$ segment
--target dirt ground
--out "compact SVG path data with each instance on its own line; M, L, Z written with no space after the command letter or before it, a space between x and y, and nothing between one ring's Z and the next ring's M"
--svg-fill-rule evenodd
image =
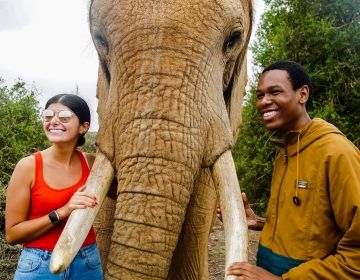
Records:
M217 280L224 279L225 261L225 248L224 233L222 223L217 220L213 228L213 232L210 235L208 247L209 253L209 280ZM260 232L258 231L249 230L249 248L248 246L249 253L249 262L255 264L256 260L256 256L258 245L258 241Z

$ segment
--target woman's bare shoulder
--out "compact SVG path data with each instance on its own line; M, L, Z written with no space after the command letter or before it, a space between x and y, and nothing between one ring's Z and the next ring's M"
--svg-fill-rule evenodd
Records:
M18 168L22 170L26 170L33 169L34 171L35 167L35 159L34 155L30 155L23 158L16 164L16 168Z
M9 187L10 185L21 186L25 186L30 185L31 187L34 178L35 170L35 158L33 155L29 155L29 156L22 158L16 165L9 183Z

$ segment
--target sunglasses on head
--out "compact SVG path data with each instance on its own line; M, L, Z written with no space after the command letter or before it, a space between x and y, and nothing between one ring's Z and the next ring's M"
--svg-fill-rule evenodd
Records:
M72 112L68 110L64 110L56 111L50 109L46 109L42 112L42 116L45 122L50 122L57 113L58 118L61 123L68 123L73 115L73 113Z

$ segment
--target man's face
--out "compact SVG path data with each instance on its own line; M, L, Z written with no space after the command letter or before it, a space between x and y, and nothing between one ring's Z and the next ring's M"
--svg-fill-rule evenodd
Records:
M277 130L286 135L290 131L300 129L303 125L302 121L306 113L304 102L300 102L302 95L301 93L303 89L293 90L292 85L289 79L288 72L284 70L271 70L264 73L260 78L256 92L257 99L256 104L257 109L261 115L267 129L272 131Z

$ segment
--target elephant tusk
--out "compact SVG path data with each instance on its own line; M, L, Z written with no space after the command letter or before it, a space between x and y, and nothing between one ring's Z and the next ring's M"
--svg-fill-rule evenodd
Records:
M244 207L242 200L240 188L232 155L230 150L228 150L216 161L212 169L212 174L220 199L220 206L221 210L225 236L225 249L226 253L225 260L225 267L228 267L232 262L248 261L248 229ZM235 279L232 275L224 278L227 279Z
M103 153L98 151L96 154L96 158L87 181L85 192L96 196L98 204L93 208L77 209L72 212L56 245L53 251L50 262L50 269L52 273L59 273L65 270L73 260L87 236L101 205L105 198L114 177L115 172L110 162Z

